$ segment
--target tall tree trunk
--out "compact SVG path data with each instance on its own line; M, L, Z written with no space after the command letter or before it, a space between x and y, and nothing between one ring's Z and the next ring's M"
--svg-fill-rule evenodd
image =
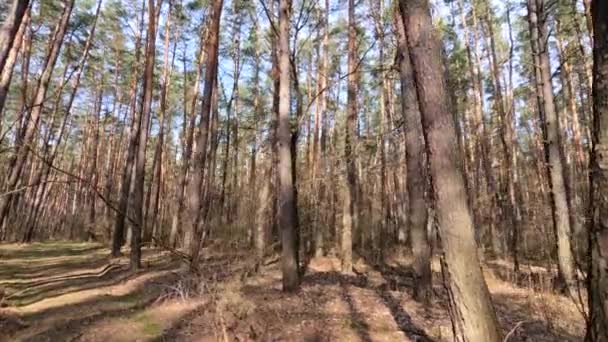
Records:
M44 66L37 87L33 102L31 103L29 117L25 124L22 138L17 140L17 150L16 155L6 179L6 184L9 191L14 189L20 178L29 153L29 145L33 140L36 133L41 114L43 109L43 105L54 68L61 48L68 23L74 4L74 0L66 0L64 3L64 10L52 36L50 47L44 62ZM7 215L12 196L10 195L0 197L0 225L2 225Z
M297 221L295 187L292 172L294 166L291 147L290 110L291 97L290 92L291 83L290 78L290 57L289 42L290 30L291 0L280 0L279 5L278 59L279 77L279 92L277 138L278 166L279 181L278 191L278 216L281 233L282 251L281 265L282 269L282 285L284 291L295 291L299 286L299 269L297 239Z
M14 42L6 58L5 63L3 68L0 68L0 132L1 132L3 112L4 106L13 74L13 69L17 59L21 46L24 42L25 33L28 29L30 25L30 12L28 9L24 15L18 30L14 38Z
M472 220L469 211L463 177L460 167L457 139L448 101L445 75L443 71L440 42L432 26L428 0L400 0L414 74L424 133L430 160L430 170L434 185L438 219L442 244L445 257L446 270L451 300L454 305L452 318L459 341L486 341L497 342L502 341L500 330L487 286L483 277L476 249Z
M155 148L152 167L153 173L148 193L148 197L154 196L148 203L145 218L146 226L144 232L143 243L150 242L151 238L156 236L153 235L153 228L157 225L156 220L157 219L160 191L163 182L162 177L163 151L165 143L165 129L167 117L167 92L170 85L170 79L174 64L175 52L177 41L175 42L173 47L171 64L169 66L169 58L170 50L169 41L171 30L172 2L169 0L167 18L165 23L164 40L164 53L163 60L162 79L160 97L160 111L158 120L160 125L157 142ZM156 178L156 187L153 192L152 185ZM152 215L150 218L150 211L152 211Z
M136 110L138 81L140 64L141 48L141 37L143 33L144 26L145 5L143 5L139 22L139 29L136 35L135 44L135 68L130 87L130 92L129 111L131 114L131 122L129 128L127 154L123 170L120 194L118 206L112 239L112 256L116 257L120 255L120 250L124 243L125 227L125 221L129 214L129 200L132 184L133 168L137 144L139 138L137 126L140 120L138 111Z
M401 80L401 92L402 114L406 130L405 134L406 166L406 179L408 198L408 204L407 223L410 233L414 262L413 266L416 279L415 284L415 296L419 301L428 302L432 294L431 252L427 236L427 207L425 199L425 187L427 183L424 170L424 144L420 113L416 91L416 85L412 69L406 35L402 21L403 15L399 12L397 22L398 57Z
M538 43L538 52L540 80L541 85L540 89L543 93L539 96L542 100L544 119L540 121L544 123L546 149L551 195L552 214L557 240L558 263L560 278L569 294L576 298L576 283L573 253L571 247L571 230L568 195L566 187L566 181L564 173L564 166L562 142L558 113L555 107L553 90L551 80L551 74L548 44L548 34L546 24L546 17L544 0L529 0L529 20L533 30L537 31Z
M24 239L28 242L31 240L35 223L43 203L49 188L47 181L52 170L51 166L53 165L67 128L72 109L72 106L76 96L77 91L80 85L81 77L87 61L94 36L97 22L100 13L101 5L101 0L98 2L94 20L89 34L85 43L83 53L76 67L74 79L74 84L69 98L65 108L65 115L63 119L56 139L48 155L45 159L49 167L44 167L39 169L34 177L32 184L36 184L34 201L33 205L32 222L26 225L28 232ZM60 94L57 99L53 116L54 119L57 114L61 98ZM49 144L50 134L46 140L45 147Z
M183 129L184 138L182 155L182 164L179 173L177 184L177 202L178 208L174 213L172 219L172 224L170 238L170 245L175 246L177 240L178 230L181 225L182 217L185 209L184 200L188 178L187 179L190 164L194 139L194 133L196 122L196 103L199 97L199 91L201 74L201 70L206 58L206 53L204 43L207 39L209 33L208 29L208 25L205 25L200 34L199 49L197 64L196 74L191 95L191 101L188 113L184 108ZM184 241L190 240L192 236L184 236Z
M143 96L140 106L139 112L140 112L137 128L138 141L134 169L134 185L133 198L134 222L132 229L130 264L131 269L135 270L141 268L141 250L142 230L145 230L144 209L144 189L146 156L146 152L149 129L148 128L150 119L154 73L154 66L156 46L156 10L154 0L148 0L148 25L147 30L145 59L142 90ZM161 2L157 5L161 7Z
M15 41L16 36L29 4L29 0L14 0L8 15L0 29L0 72L4 72L5 64Z
M496 50L496 44L494 34L494 17L491 9L491 5L488 1L485 5L485 22L487 27L489 43L490 64L492 73L495 100L494 101L494 107L498 114L500 122L500 136L505 162L503 193L508 197L502 200L504 218L508 223L511 228L509 243L511 255L513 259L515 273L519 271L519 265L517 248L518 244L517 237L519 236L520 224L516 210L517 206L516 199L515 169L513 158L515 142L513 136L513 120L511 110L508 110L503 94L502 75Z
M593 147L591 152L590 175L591 193L590 197L589 228L589 246L588 293L589 317L586 338L586 342L608 342L608 158L605 158L608 154L608 20L608 1L594 1L592 7L594 40L595 44L593 50L594 61L593 106L594 119L593 126Z
M383 13L384 9L384 1L380 0L376 6L372 5L374 18L375 34L378 40L378 62L380 69L378 76L380 82L379 124L379 136L378 140L380 159L380 176L379 183L380 209L379 234L375 234L375 229L370 229L372 242L372 247L374 251L379 248L383 250L386 243L388 222L388 195L386 151L386 122L391 115L389 112L390 108L389 80L385 71L385 46L384 17Z
M209 33L205 48L207 56L203 91L201 109L198 140L192 151L192 176L187 189L187 210L184 220L185 229L190 232L191 239L185 240L185 248L189 250L191 261L190 266L192 270L197 270L203 230L201 210L203 195L201 191L206 163L209 123L209 119L211 110L213 89L217 73L218 61L219 30L223 0L214 0L211 5Z
M88 241L96 241L96 196L97 198L96 190L99 176L97 168L98 162L98 155L100 136L99 130L103 96L103 76L99 86L97 100L96 98L94 109L94 119L90 127L95 131L92 134L91 159L89 175L88 177L90 189L88 189L88 212L86 232Z
M259 35L259 26L256 18L252 18L254 24L252 41L254 52L253 98L254 124L254 132L251 155L251 166L249 187L252 193L252 201L258 199L254 221L252 225L253 230L253 244L258 257L262 257L266 250L269 237L269 222L271 203L271 198L270 194L271 188L271 171L270 159L266 169L263 173L263 183L261 189L257 185L257 177L259 165L258 158L262 149L258 144L258 130L259 124L263 119L263 105L261 95L261 81L260 77L261 67L261 59Z
M315 256L321 257L324 253L326 225L321 224L321 210L326 198L324 182L318 180L321 166L324 161L326 149L325 142L324 121L326 120L327 102L327 79L329 52L328 53L329 37L329 0L325 0L325 5L322 20L323 38L321 46L322 52L321 61L318 69L317 106L314 121L313 163L312 169L313 175L313 186L316 185L318 190L319 195L315 212L317 216L315 228L315 239L314 244L315 252Z
M355 205L357 189L357 184L356 180L357 174L354 145L357 134L357 91L356 68L357 64L356 37L355 4L353 0L349 0L348 5L348 65L347 88L347 106L345 131L344 154L344 158L346 166L345 184L343 190L343 204L341 244L342 272L348 273L352 272L352 237L355 224Z
M469 68L469 78L472 85L473 97L473 130L475 133L476 144L475 149L475 158L479 159L476 163L480 169L483 169L487 188L486 191L490 202L489 209L490 214L485 216L488 220L479 220L482 222L487 221L490 253L494 255L500 251L500 244L496 243L498 234L494 219L494 212L498 210L498 193L490 159L491 153L491 145L487 128L485 123L483 111L484 105L484 98L480 62L477 27L477 17L474 3L471 15L474 23L472 29L473 33L471 37L462 0L459 0L458 4L462 23L464 29L467 57Z

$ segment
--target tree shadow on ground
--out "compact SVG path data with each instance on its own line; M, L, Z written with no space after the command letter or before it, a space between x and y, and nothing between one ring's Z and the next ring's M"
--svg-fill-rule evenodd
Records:
M175 273L166 272L158 274L147 279L131 289L128 293L120 295L103 294L97 295L84 301L64 306L54 307L30 314L21 316L32 329L17 333L14 338L21 341L49 341L72 340L82 335L87 328L93 324L104 319L119 317L129 317L148 307L156 301L162 293L163 287L159 285L173 281L176 277Z
M513 329L518 327L509 338L509 342L520 341L580 341L583 336L576 336L562 328L552 324L549 317L539 317L539 312L529 306L524 293L518 295L512 294L493 294L492 299L505 336ZM386 282L386 286L393 290L413 292L414 284L414 272L410 266L399 265L395 266L384 264L374 266L374 269L381 273ZM550 273L538 274L538 266L534 269L536 276L522 272L517 285L530 291L535 291L534 287L526 285L523 281L539 283L549 281ZM435 299L440 307L447 308L447 295L444 289L435 287L434 292ZM410 318L397 311L400 306L393 306L389 297L386 304L389 308L394 307L393 317L405 317L405 326ZM512 269L503 269L505 278L498 276L501 280L513 285ZM433 277L435 283L442 283L441 274L434 272ZM491 263L491 270L503 267L502 264ZM538 277L530 281L529 277ZM390 290L383 293L390 295ZM563 317L555 319L563 321ZM538 285L539 288L545 287Z
M369 325L365 320L362 313L358 309L355 304L351 295L350 295L348 286L347 282L340 282L341 290L341 296L344 302L347 303L352 322L352 325L357 334L360 338L362 342L371 342L372 340L370 333L370 329Z
M245 285L240 290L243 297L248 299L256 306L248 316L249 324L257 334L260 341L268 341L282 340L289 341L296 340L303 341L334 341L338 337L331 334L336 332L328 330L326 325L320 323L333 321L348 322L356 328L361 326L362 320L354 320L351 314L346 315L330 313L326 313L321 310L333 297L321 287L302 289L295 293L286 293L280 290L280 280L266 284L253 286Z
M125 263L129 261L126 257L114 258L110 258L108 250L95 248L86 254L73 256L66 254L50 258L41 257L36 260L31 260L11 259L9 256L4 259L0 259L0 285L8 285L12 287L22 286L26 287L36 283L42 278L47 279L58 277L64 277L66 273L86 273L93 269L106 265L112 262L117 263L121 262ZM142 263L149 262L145 259L152 255L158 255L161 250L148 248L142 249Z
M49 243L36 243L19 245L18 247L12 246L5 248L0 247L0 258L5 259L18 259L26 261L31 260L37 260L45 258L49 258L71 256L84 256L100 250L104 248L104 246L100 244L63 242L51 242Z
M80 268L68 268L71 266L66 266L66 273L72 273L65 276L51 276L16 284L9 283L10 290L7 300L11 305L19 307L35 303L42 300L56 297L80 291L115 285L121 282L126 281L137 274L132 273L126 263L117 261L116 263L108 264L102 269L91 272L87 272L90 268L86 267ZM156 270L165 270L174 268L175 264L169 257L161 255L160 258L154 255L153 252L148 250L143 253L143 263L147 271Z
M54 298L71 293L116 285L137 277L140 273L133 273L127 265L116 266L105 273L71 277L66 279L60 279L56 281L27 289L23 293L19 293L8 298L9 302L15 306L20 307L35 303L42 300ZM161 271L175 269L175 264L168 260L167 261L148 268L144 271Z
M76 262L67 259L65 263L61 262L50 264L42 262L32 262L20 264L8 263L0 263L2 270L0 270L0 285L3 285L15 288L23 287L27 287L41 279L47 279L57 277L61 277L68 273L80 270L88 270L98 268L109 263L111 259L102 256L96 257L92 257Z
M413 323L411 316L405 311L397 299L390 293L390 285L386 284L379 286L373 286L365 275L355 272L355 275L348 275L337 272L318 272L309 275L305 280L305 283L328 285L340 284L344 288L348 285L366 289L373 290L383 303L389 310L397 326L407 337L416 341L433 341L422 328ZM344 300L348 303L355 320L361 321L362 317L353 309L352 298L349 300L347 291L343 291L344 295ZM365 340L365 334L360 334L361 338ZM367 333L368 338L370 333Z

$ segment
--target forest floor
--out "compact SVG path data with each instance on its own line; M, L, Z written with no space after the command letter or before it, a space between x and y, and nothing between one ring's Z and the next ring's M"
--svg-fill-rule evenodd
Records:
M430 305L422 305L412 300L413 278L406 258L390 258L385 265L377 266L357 259L353 276L339 273L339 260L334 257L317 258L310 261L303 279L301 291L293 295L281 292L280 264L277 258L269 259L256 275L247 275L251 261L246 254L209 249L204 251L205 259L201 264L201 277L195 280L179 272L179 262L166 252L153 249L143 249L143 270L135 273L128 270L128 257L110 258L108 249L96 244L63 242L51 242L26 245L0 245L0 303L4 299L4 307L0 309L0 341L367 341L447 341L451 339L451 328L446 309L447 304L437 260L433 266L435 275L435 297ZM500 261L486 264L485 274L504 333L510 341L582 341L584 325L582 315L573 300L538 289L520 278L520 287L505 279L507 264ZM528 267L528 279L534 279L533 273L543 271Z

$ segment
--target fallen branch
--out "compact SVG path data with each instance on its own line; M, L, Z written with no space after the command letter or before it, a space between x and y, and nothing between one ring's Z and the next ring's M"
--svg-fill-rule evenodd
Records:
M528 321L520 321L510 330L508 334L504 337L503 342L508 342L509 338L514 335L514 334L517 330L519 328L525 323L530 322Z

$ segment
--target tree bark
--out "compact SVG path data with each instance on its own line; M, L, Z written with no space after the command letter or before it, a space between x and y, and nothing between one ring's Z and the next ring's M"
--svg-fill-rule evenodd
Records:
M427 303L432 295L431 251L427 237L427 207L425 199L425 189L427 182L424 170L424 145L422 127L415 82L411 64L407 40L402 20L403 16L401 10L398 15L397 26L398 57L401 80L401 92L402 114L405 128L406 162L406 179L408 199L407 225L410 231L410 235L414 260L413 266L415 275L415 289L414 293L417 300Z
M140 120L139 115L136 109L137 100L137 81L139 76L139 72L141 51L141 37L143 33L144 25L145 6L142 6L141 16L139 20L139 29L135 41L135 68L130 87L130 95L129 110L132 116L128 134L128 143L126 159L123 170L120 194L117 213L112 238L112 248L111 255L115 257L119 256L121 248L124 244L125 226L125 221L128 214L130 193L132 185L133 168L137 144L139 138L137 126Z
M23 16L23 18L14 39L14 43L6 57L5 63L3 68L0 68L0 131L1 133L3 111L13 73L14 66L16 62L21 46L24 42L25 33L28 29L30 25L30 12L28 9Z
M508 197L502 200L503 214L508 223L511 228L509 243L511 256L513 260L515 273L519 271L518 250L518 239L520 228L520 224L517 213L516 193L517 191L515 182L516 176L515 172L514 153L515 142L513 136L513 122L512 111L507 109L503 94L502 75L496 50L496 46L494 32L493 14L491 10L491 5L488 1L485 5L485 21L488 31L490 63L492 74L494 93L494 108L497 112L500 120L500 135L501 143L504 155L505 166L503 188L502 192Z
M608 342L608 157L608 20L608 1L594 1L592 5L594 41L593 55L594 57L593 106L594 119L593 124L593 147L591 152L590 175L591 190L590 194L589 231L589 252L590 260L588 272L588 294L589 317L586 338L586 342Z
M153 174L148 193L148 198L152 197L152 199L147 201L145 218L146 226L143 241L145 243L150 242L152 237L156 237L154 234L154 229L157 225L157 217L159 209L159 198L163 182L162 175L163 153L165 142L165 128L168 114L167 111L167 94L170 83L171 74L173 70L175 54L176 43L174 43L171 63L169 66L169 58L170 50L169 41L171 30L171 20L173 4L169 1L164 34L164 50L162 76L160 99L160 111L158 120L160 125L157 142L155 148L152 168ZM152 186L156 178L156 186L154 190ZM150 210L152 214L150 217Z
M96 241L96 201L97 197L96 190L99 180L98 169L97 171L100 135L99 130L103 96L103 76L100 83L100 87L94 108L94 119L91 125L93 130L92 135L91 157L90 168L88 177L90 189L88 189L88 211L86 232L88 241Z
M205 25L200 35L199 49L196 74L192 91L192 97L188 115L186 116L186 110L184 111L183 126L183 135L184 135L182 163L177 183L177 202L178 208L174 213L172 219L172 224L170 238L170 245L175 247L179 228L182 222L182 217L185 209L184 200L188 179L187 179L192 153L196 115L196 102L198 101L201 73L201 69L206 59L205 48L204 43L207 39L208 35L208 25ZM190 236L184 236L184 241L192 239Z
M482 168L486 183L486 193L488 198L490 215L485 214L486 219L480 221L486 223L488 227L489 243L489 252L493 255L499 254L500 248L500 244L496 242L498 233L494 218L494 212L499 210L497 206L499 197L493 172L490 158L492 151L488 130L485 122L483 110L484 106L484 99L481 70L480 67L480 57L477 28L477 16L475 8L475 4L472 4L473 34L471 37L463 3L459 0L458 4L465 37L466 50L469 69L469 78L472 85L473 99L473 130L475 134L475 150L474 157L478 159L477 163L480 175Z
M17 152L9 172L6 182L8 190L13 190L19 181L24 166L27 160L29 153L29 144L33 141L43 108L43 105L54 68L56 62L61 48L68 23L74 4L74 0L66 0L64 3L64 10L52 36L50 47L46 56L42 73L38 82L34 99L31 103L29 116L25 124L22 137L16 141ZM0 197L0 225L2 225L7 215L12 196L8 195Z
M203 195L201 191L206 163L209 123L211 108L214 83L217 74L218 58L219 32L223 0L214 0L211 5L211 12L209 30L209 34L205 48L207 56L203 92L201 102L201 108L198 138L192 152L192 176L187 189L187 205L186 214L184 218L184 225L187 232L189 232L191 239L185 240L185 248L190 252L190 269L197 270L203 230L201 226L202 217L201 210Z
M290 78L290 57L289 42L290 30L291 0L280 0L279 5L278 59L279 75L279 92L277 142L279 183L278 204L278 210L279 226L281 231L282 253L281 261L283 290L289 292L295 291L300 285L297 240L297 221L295 189L292 174L292 168L291 133L289 118L291 97L290 92L291 83Z
M432 26L428 0L400 0L416 85L427 149L430 157L430 170L434 185L438 220L449 281L448 287L454 307L452 319L456 328L457 338L462 341L486 341L497 342L502 341L500 330L488 290L481 269L476 249L472 220L469 211L463 177L460 167L457 139L448 101L445 76L443 71L440 42Z
M544 124L548 170L551 198L552 214L557 242L558 261L560 282L563 282L563 289L568 291L573 298L577 298L574 259L571 247L571 231L568 196L564 174L564 166L562 142L558 112L555 107L548 47L547 41L548 35L545 19L545 9L544 0L529 0L529 20L533 30L537 32L538 42L539 78L540 85L537 89L541 90L540 98L542 99L544 119L540 121Z
M134 185L133 198L134 222L132 229L130 264L131 269L136 270L141 267L141 250L142 230L145 230L144 205L144 191L146 152L149 129L148 128L150 119L154 73L154 66L156 46L156 9L154 0L148 0L148 21L145 59L142 90L143 96L140 106L139 113L140 111L137 133L138 137L134 168ZM162 4L159 2L158 7Z
M348 65L347 88L347 105L344 148L344 158L346 165L346 173L345 177L346 181L343 191L343 210L341 240L341 244L342 272L348 273L352 273L352 237L356 220L355 205L357 190L357 169L355 157L354 146L355 139L357 135L357 88L356 69L357 61L355 5L354 0L349 0L348 5Z
M4 72L5 64L15 41L16 36L29 4L29 0L14 0L13 5L12 5L8 16L5 20L4 23L0 29L0 72Z
M318 70L318 95L317 106L314 120L313 151L313 164L312 169L313 175L312 179L313 184L318 190L319 195L316 210L317 219L316 219L314 248L316 257L320 257L324 254L326 227L321 222L321 210L326 198L324 182L318 180L319 176L319 171L324 161L326 149L325 142L324 121L326 117L327 105L327 78L329 53L328 49L329 41L329 0L325 0L325 5L322 22L323 38L321 46L322 52L321 61Z

